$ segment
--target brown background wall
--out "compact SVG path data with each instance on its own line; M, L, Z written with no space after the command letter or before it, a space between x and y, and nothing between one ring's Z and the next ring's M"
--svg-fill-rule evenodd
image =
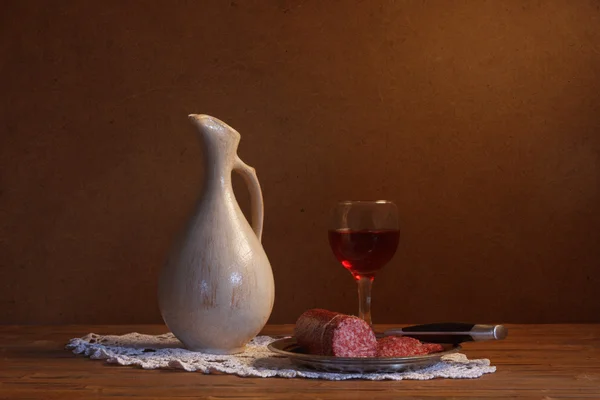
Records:
M160 321L155 295L158 273L174 235L184 221L201 189L201 152L187 113L208 113L224 120L241 131L240 157L257 169L266 201L264 246L274 268L277 294L271 322L292 322L304 309L317 306L351 313L356 311L354 282L332 257L326 238L328 209L339 198L388 198L396 201L401 212L403 240L395 258L374 283L374 322L460 320L517 322L600 321L600 56L600 7L598 1L212 1L3 1L0 21L0 323L124 323ZM239 178L234 185L245 210L249 199Z

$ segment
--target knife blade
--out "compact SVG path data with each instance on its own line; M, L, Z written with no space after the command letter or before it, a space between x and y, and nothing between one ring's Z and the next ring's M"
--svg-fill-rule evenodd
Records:
M492 340L501 340L507 338L508 330L502 325L492 325L444 322L446 323L436 323L417 325L407 327L390 329L384 332L382 336L408 336L425 342L458 344L462 342Z

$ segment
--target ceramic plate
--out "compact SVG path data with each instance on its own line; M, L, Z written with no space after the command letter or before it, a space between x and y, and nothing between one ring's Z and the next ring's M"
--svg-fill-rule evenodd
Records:
M445 355L457 352L461 349L460 345L443 344L444 351L425 355L402 357L379 357L357 358L326 356L306 354L301 347L297 344L296 339L292 337L274 341L268 347L271 351L289 358L294 365L326 372L347 373L369 373L400 372L405 370L422 368L436 363Z

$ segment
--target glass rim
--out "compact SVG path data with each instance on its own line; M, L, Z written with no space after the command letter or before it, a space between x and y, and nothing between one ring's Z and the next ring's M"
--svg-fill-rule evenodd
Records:
M395 204L393 201L389 200L340 200L336 203L339 204L361 204L359 203L368 204Z

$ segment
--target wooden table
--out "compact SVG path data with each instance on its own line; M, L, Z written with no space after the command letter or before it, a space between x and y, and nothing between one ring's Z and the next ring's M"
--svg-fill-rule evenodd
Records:
M0 326L0 399L65 399L106 397L143 399L160 398L191 399L201 397L216 399L248 399L253 398L276 399L294 399L313 398L326 399L417 398L530 398L534 399L583 398L600 399L600 325L509 325L509 336L505 341L471 343L464 345L464 352L470 358L489 358L497 368L497 372L477 379L414 381L347 381L337 382L305 379L261 378L243 378L225 375L211 375L165 370L144 370L133 367L117 366L75 355L63 348L71 337L79 337L89 332L121 334L134 331L153 334L166 333L166 327L157 325L129 326ZM264 334L285 334L291 332L292 325L266 326ZM388 326L377 326L382 330Z

